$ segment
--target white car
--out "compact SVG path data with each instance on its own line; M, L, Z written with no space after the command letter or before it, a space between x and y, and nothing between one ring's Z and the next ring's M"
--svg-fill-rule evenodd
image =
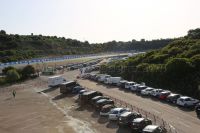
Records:
M185 107L190 107L195 106L198 102L199 104L199 100L191 98L192 97L185 96L181 96L181 97L177 99L177 105Z
M159 89L154 89L153 92L152 90L150 94L155 97L158 97L159 94L165 90Z
M150 95L151 93L154 89L155 88L148 87L147 88L141 91L141 95Z
M119 116L123 113L129 111L129 109L125 108L115 108L110 111L108 119L111 120L118 120Z
M132 85L130 88L131 91L136 91L138 86L140 86L140 84L134 84L136 85Z
M125 84L125 89L129 89L128 90L132 87L131 86L135 85L135 82L128 82L126 83Z

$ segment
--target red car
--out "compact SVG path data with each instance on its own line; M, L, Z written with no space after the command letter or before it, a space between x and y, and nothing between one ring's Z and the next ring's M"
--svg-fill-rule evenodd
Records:
M169 91L164 91L160 93L159 98L159 99L164 100L166 100L167 96L170 95L171 92Z

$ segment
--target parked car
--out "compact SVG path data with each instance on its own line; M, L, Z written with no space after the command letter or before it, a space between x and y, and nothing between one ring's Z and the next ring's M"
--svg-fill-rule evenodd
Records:
M153 89L155 90L151 91L151 96L158 97L160 93L164 91L163 89Z
M137 83L133 82L126 82L125 85L125 89L130 90L131 86L135 85Z
M137 90L138 86L140 86L140 84L135 84L131 86L130 89L133 93L134 92Z
M167 96L166 101L172 103L176 103L177 99L180 98L181 95L179 94L171 93L171 94Z
M132 122L133 120L137 118L141 118L142 116L142 115L136 112L126 112L122 113L119 117L119 121L118 122L119 126L129 126Z
M95 105L96 102L101 99L110 99L108 97L104 96L96 96L91 99L91 104L94 105Z
M149 125L145 127L142 131L142 133L166 133L167 132L166 129L156 125Z
M107 80L103 83L109 84L116 85L120 82L121 78L122 77L110 77L105 79Z
M61 84L66 82L67 80L60 75L58 76L53 76L48 78L48 86L51 87L59 86Z
M77 94L81 91L79 90L84 90L84 87L80 86L75 86L72 90L73 95L74 94Z
M84 103L89 103L89 102L93 97L97 96L101 96L104 95L100 92L96 91L90 91L86 92L82 93L84 94L78 95L81 97L79 97L81 102Z
M108 78L112 76L104 74L102 76L101 74L98 80L100 82L104 82L104 79L105 81L107 77Z
M95 104L95 106L97 110L101 110L102 107L107 104L113 104L114 106L114 101L110 99L102 99L98 100Z
M75 81L70 81L60 84L60 93L64 94L71 93L74 87L78 85Z
M108 119L111 120L118 120L119 116L124 112L128 112L130 110L126 108L115 108L110 111Z
M137 93L142 93L140 92L148 87L144 85L139 85L136 90Z
M100 112L100 116L108 116L110 111L112 111L110 110L116 107L112 104L107 104L103 106Z
M141 91L141 95L150 95L151 93L154 89L155 88L148 87L147 88Z
M87 92L87 90L83 89L84 90L80 90L78 94L81 95L85 92Z
M200 116L200 103L198 103L195 107L195 111L198 116Z
M125 84L129 81L125 80L121 80L117 85L118 86L121 88L125 88Z
M134 119L130 125L131 128L133 132L142 132L142 131L147 125L151 125L152 123L153 122L149 119L141 118L137 118L135 119Z
M171 92L169 91L164 91L159 94L159 99L164 100L166 100L167 96L170 95Z
M192 97L185 96L181 96L181 97L177 99L177 103L176 104L183 107L194 107L198 102L199 104L199 100L191 98Z

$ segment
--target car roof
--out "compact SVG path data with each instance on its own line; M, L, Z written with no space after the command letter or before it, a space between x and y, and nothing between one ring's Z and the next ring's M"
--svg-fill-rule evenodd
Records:
M150 132L154 131L157 127L158 129L158 126L156 125L150 125L146 126L143 130L143 131Z
M192 97L185 96L181 96L180 99L185 99L190 98Z
M89 95L93 93L96 93L96 91L87 91L89 92L84 92L83 95Z
M173 96L180 95L180 94L171 93L169 96Z
M148 87L144 90L148 90L152 89L153 90L155 88Z
M128 82L126 83L136 83L132 81Z
M123 109L124 108L116 108L112 109L112 111L119 111Z
M121 114L121 117L125 117L131 114L133 114L133 112L125 112Z
M114 105L112 104L107 104L102 107L103 108L107 108L114 107Z
M91 99L97 99L103 96L96 96Z
M101 99L96 102L99 103L106 101L108 99Z
M170 91L164 91L162 92L161 93L161 94L170 93Z
M82 89L84 90L80 90L80 92L86 92L86 90Z
M137 118L133 120L133 122L138 123L146 119L144 118Z

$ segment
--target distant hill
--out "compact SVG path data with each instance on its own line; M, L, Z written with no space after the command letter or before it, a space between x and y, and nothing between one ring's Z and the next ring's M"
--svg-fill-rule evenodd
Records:
M172 42L163 48L159 50L153 50L148 52L144 54L129 58L127 61L119 61L111 63L112 64L102 66L101 71L102 73L106 73L117 76L121 76L128 80L132 80L138 82L144 82L148 85L153 87L167 89L183 94L199 98L200 96L200 89L197 88L200 87L200 29L197 29L189 31L187 36L178 39Z
M87 41L83 42L73 39L66 39L63 37L50 36L34 35L19 35L7 34L4 30L0 30L0 62L7 62L27 59L48 56L73 55L74 54L88 54L104 52L124 51L131 50L145 50L162 48L163 47L173 40L174 39L165 39L149 41L145 41L144 39L140 41L135 41L135 40L127 42L119 42L113 41L105 43L101 43L91 44Z

